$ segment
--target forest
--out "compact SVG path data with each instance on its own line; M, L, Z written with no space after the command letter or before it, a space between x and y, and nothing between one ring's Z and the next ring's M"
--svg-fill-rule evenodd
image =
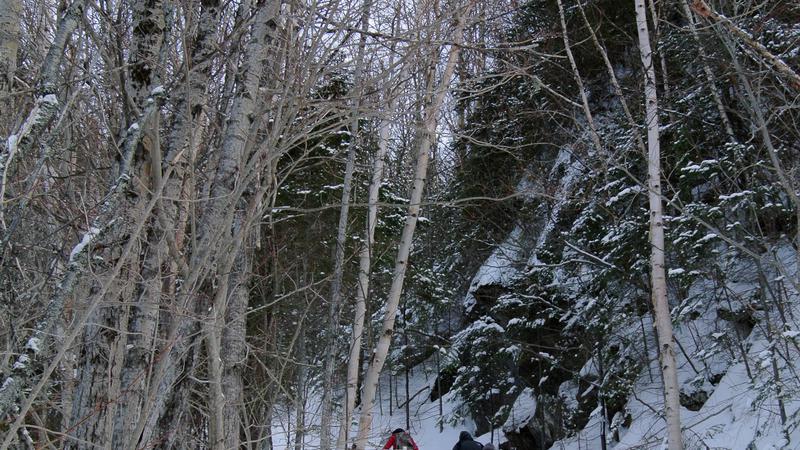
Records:
M800 2L789 0L0 0L0 449L411 450L459 450L475 448L510 450L800 450Z

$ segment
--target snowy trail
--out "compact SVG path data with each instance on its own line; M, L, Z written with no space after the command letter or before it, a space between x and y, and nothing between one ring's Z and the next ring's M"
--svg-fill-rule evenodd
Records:
M439 419L439 402L430 402L430 391L435 382L435 372L432 364L414 368L409 379L409 389L411 400L409 407L410 412L409 431L421 450L449 450L457 441L459 433L464 430L474 434L475 426L471 421L461 422L456 424L444 423L440 432ZM399 428L406 429L405 398L405 380L402 374L393 379L397 387L391 389L393 396L391 414L389 408L389 376L383 373L381 380L379 403L374 410L372 430L367 449L382 449L392 430ZM273 440L276 449L294 448L293 433L295 416L284 411L273 423ZM319 421L317 407L311 407L307 413L306 427L311 430L310 435L305 438L303 448L309 450L320 448L317 432ZM459 403L452 395L448 393L442 400L442 412L446 419L452 416ZM484 443L490 440L489 434L475 438ZM350 437L355 435L358 427L352 426ZM312 400L308 405L315 405L320 402ZM292 436L287 439L287 429ZM334 434L338 433L338 428L333 430ZM287 422L291 422L291 427L287 427Z

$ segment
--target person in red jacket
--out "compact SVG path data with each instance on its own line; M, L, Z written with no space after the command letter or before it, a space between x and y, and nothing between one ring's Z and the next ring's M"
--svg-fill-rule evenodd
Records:
M418 446L411 437L410 434L401 428L398 428L393 431L391 436L383 448L385 450L393 449L408 450L419 450Z

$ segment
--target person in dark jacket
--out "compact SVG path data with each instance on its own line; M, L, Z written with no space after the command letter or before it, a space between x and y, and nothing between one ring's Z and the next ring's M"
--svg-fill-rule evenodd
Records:
M452 449L455 450L482 450L483 445L473 439L469 432L465 431L462 431L459 436L459 440Z

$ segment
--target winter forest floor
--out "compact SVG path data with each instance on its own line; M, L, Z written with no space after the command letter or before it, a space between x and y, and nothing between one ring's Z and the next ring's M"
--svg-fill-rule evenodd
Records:
M475 428L471 420L460 420L455 423L445 421L440 430L439 402L430 402L430 392L436 378L434 366L428 362L413 369L409 379L409 390L411 394L409 427L407 427L405 408L404 375L391 377L397 388L392 388L393 399L391 413L389 409L390 403L389 375L384 374L381 379L380 396L376 406L368 449L381 449L395 428L408 429L421 450L450 449L457 441L460 432L464 430L473 433ZM273 423L273 441L276 449L294 448L294 428L296 419L294 411L284 410ZM312 431L319 423L318 395L308 400L305 423L307 428ZM451 395L445 395L442 402L442 411L446 419L451 417L460 403ZM318 435L312 432L305 435L303 445L305 449L320 449ZM489 434L475 438L481 443L490 442ZM352 430L353 436L358 428L354 425ZM497 431L493 439L498 439Z

